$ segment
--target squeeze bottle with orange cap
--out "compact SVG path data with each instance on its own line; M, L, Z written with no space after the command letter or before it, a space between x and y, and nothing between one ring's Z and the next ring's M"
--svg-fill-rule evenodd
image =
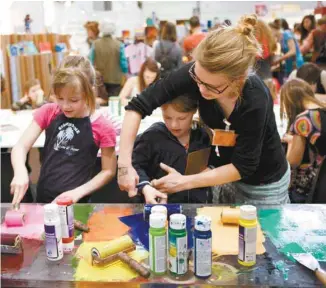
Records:
M239 230L239 246L238 261L241 265L246 266L252 266L256 264L256 252L257 230L257 216L256 207L251 205L244 205L240 207Z
M56 202L59 208L59 213L61 224L62 237L63 249L64 252L68 253L72 251L74 247L74 221L73 200L69 197L59 197Z

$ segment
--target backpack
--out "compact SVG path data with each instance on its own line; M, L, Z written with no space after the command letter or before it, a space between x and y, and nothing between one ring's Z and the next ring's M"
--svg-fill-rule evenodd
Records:
M161 65L160 69L161 77L163 78L169 74L169 73L177 68L177 64L175 62L169 55L173 48L173 46L165 52L162 42L161 41L159 42L160 48L160 52L161 52L160 56L156 59Z

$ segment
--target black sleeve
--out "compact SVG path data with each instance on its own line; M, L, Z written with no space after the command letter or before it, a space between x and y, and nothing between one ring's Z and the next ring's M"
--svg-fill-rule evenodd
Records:
M156 108L173 99L183 94L189 94L194 96L192 97L198 97L198 87L195 81L191 77L188 72L190 68L193 63L190 63L177 70L172 72L164 78L157 81L141 92L138 96L133 98L125 108L127 110L132 110L137 112L141 114L143 118L151 114Z
M142 135L137 136L134 146L133 152L132 155L132 163L134 168L137 172L139 176L139 183L143 182L144 181L151 181L148 171L149 172L151 159L153 159L153 151L151 143L144 134L140 134Z
M270 96L262 88L255 87L243 93L249 93L249 95L245 101L248 101L241 110L240 113L238 136L236 140L236 145L230 162L236 167L240 174L242 179L246 178L254 174L259 166L263 142L267 125L266 120L267 122L268 105Z

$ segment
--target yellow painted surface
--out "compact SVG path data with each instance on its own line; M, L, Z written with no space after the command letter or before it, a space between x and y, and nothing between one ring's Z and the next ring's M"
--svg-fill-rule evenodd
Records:
M76 257L80 258L77 268L75 272L75 281L99 281L103 282L118 281L129 281L139 276L136 272L135 272L127 265L121 261L117 261L106 267L97 267L91 265L91 255L90 250L94 247L98 247L104 244L103 242L84 242L78 249L76 253ZM140 251L133 251L127 254L139 262L149 257L148 256L148 253L145 249Z
M214 254L221 255L238 255L238 239L239 229L238 225L224 225L221 221L221 213L224 207L205 207L197 209L197 215L204 215L212 217L211 231L212 229L212 250ZM257 232L257 254L262 254L266 251L264 246L265 238L262 232L260 225L258 223Z

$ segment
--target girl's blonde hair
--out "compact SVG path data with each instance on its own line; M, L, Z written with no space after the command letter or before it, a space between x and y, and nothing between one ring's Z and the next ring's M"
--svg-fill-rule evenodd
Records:
M210 32L202 42L197 47L194 52L194 59L199 62L201 66L209 72L214 73L221 73L228 77L231 80L236 80L247 76L249 69L253 67L256 61L256 57L261 55L261 47L254 34L254 28L257 22L257 16L255 14L242 17L236 27L224 27Z
M282 120L284 117L284 113L286 113L288 120L288 125L287 129L288 131L292 123L294 123L296 116L305 111L306 110L305 105L308 102L314 103L322 108L326 108L326 105L317 99L316 99L313 91L311 87L308 83L303 80L299 79L293 79L288 81L282 86L281 90L280 105L281 103L280 112L280 116Z
M96 97L94 88L96 84L96 75L95 70L90 62L86 57L78 55L69 55L63 59L59 67L55 72L53 76L52 87L55 95L60 95L60 90L68 85L81 92L85 98L87 104L90 109L91 114L95 111L96 105Z

